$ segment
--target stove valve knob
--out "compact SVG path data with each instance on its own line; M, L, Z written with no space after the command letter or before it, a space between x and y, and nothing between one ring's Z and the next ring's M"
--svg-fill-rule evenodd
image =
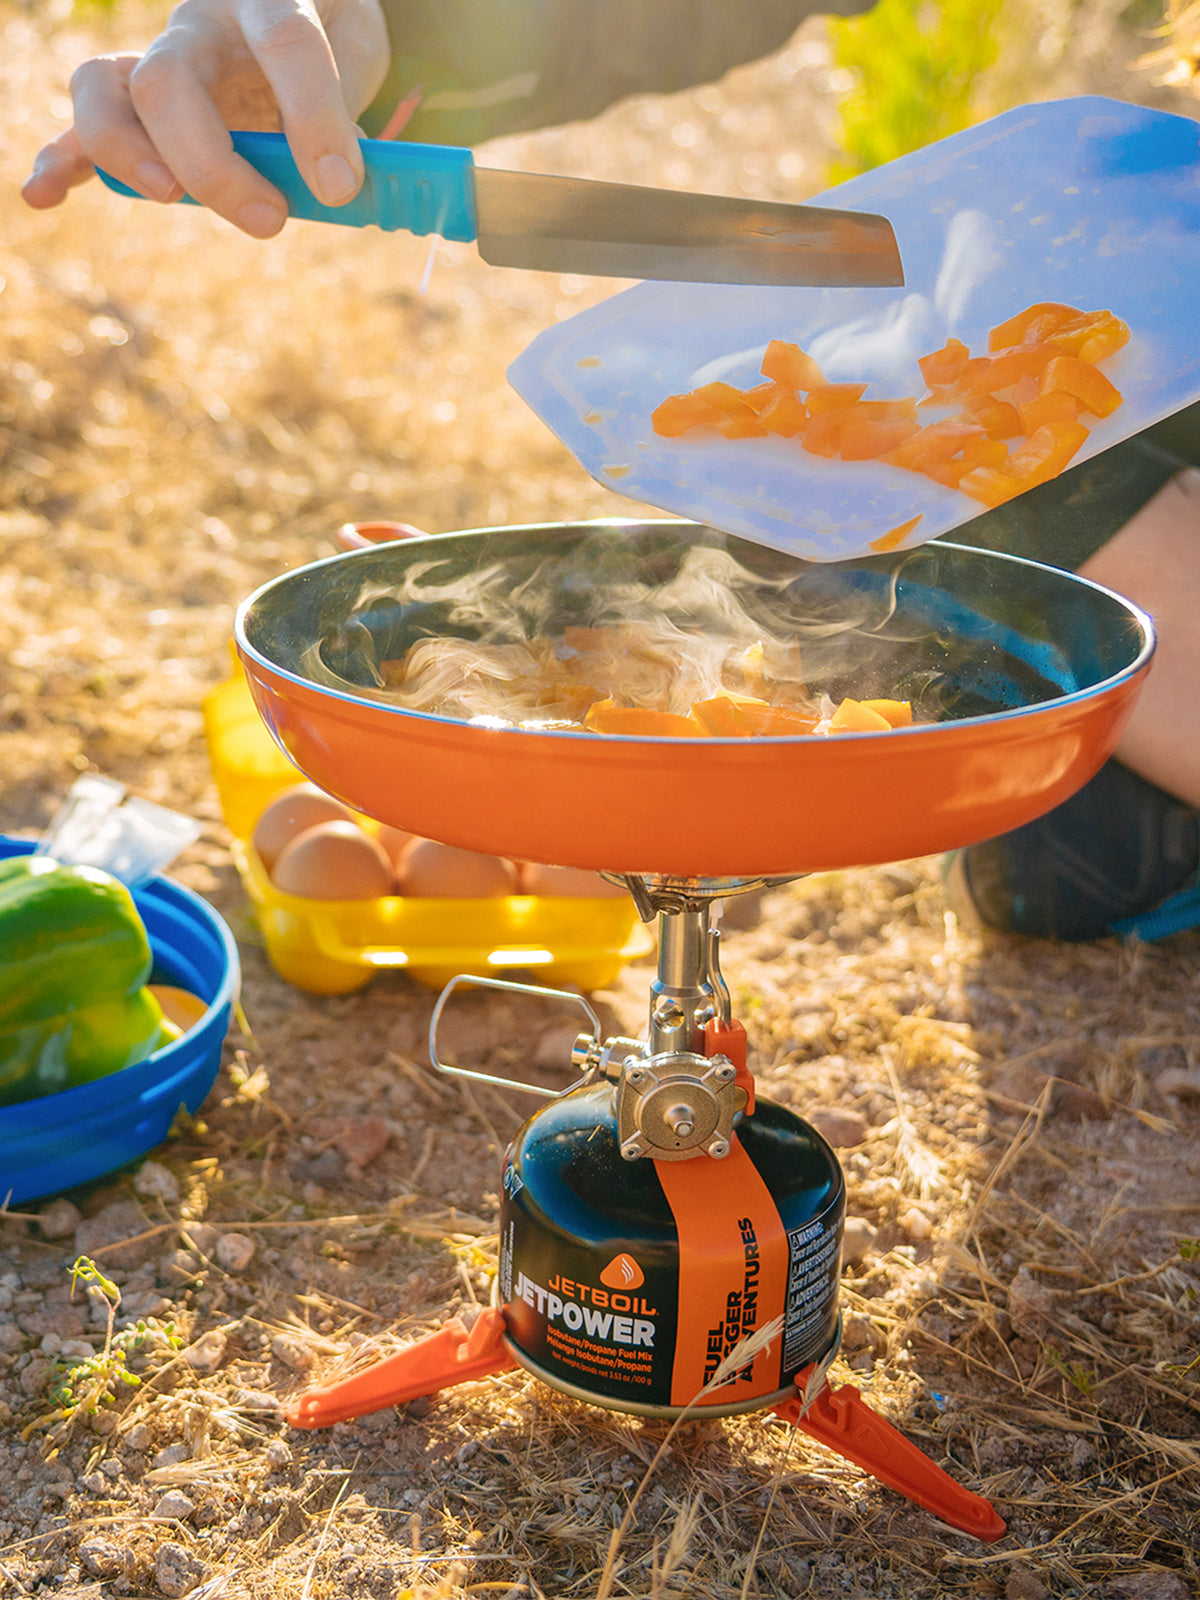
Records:
M617 1096L617 1134L621 1157L629 1162L647 1157L658 1160L684 1160L707 1154L712 1159L724 1159L730 1152L734 1117L746 1104L746 1092L736 1081L736 1069L726 1056L707 1057L687 1052L665 1052L652 1057L628 1057L619 1080Z

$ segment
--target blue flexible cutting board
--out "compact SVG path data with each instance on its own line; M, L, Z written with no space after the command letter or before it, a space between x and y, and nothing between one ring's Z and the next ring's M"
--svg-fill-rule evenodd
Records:
M772 337L795 341L813 355L830 381L869 381L868 399L924 393L916 359L954 336L982 354L990 327L1037 301L1062 301L1087 310L1109 309L1131 326L1132 340L1102 368L1123 393L1123 403L1108 419L1094 421L1078 462L1200 398L1200 125L1188 119L1094 96L1021 107L829 190L815 202L881 212L894 223L906 274L904 288L816 289L661 283L638 284L543 332L509 368L510 383L596 480L620 494L810 560L842 560L869 554L872 542L915 516L921 519L905 544L918 544L982 514L980 503L910 472L878 463L826 462L785 439L726 440L706 432L668 441L653 434L649 414L663 398L717 378L745 388L758 382L761 354Z

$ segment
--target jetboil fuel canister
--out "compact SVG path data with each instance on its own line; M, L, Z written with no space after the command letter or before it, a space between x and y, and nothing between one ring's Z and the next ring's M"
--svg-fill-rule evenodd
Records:
M505 1309L509 1347L520 1363L552 1385L587 1401L632 1413L667 1414L698 1403L713 1415L761 1408L790 1394L795 1373L828 1352L838 1336L837 1285L846 1190L834 1154L814 1130L786 1109L759 1100L753 1118L741 1118L721 1160L702 1154L687 1161L623 1159L617 1135L619 1082L584 1087L538 1111L521 1129L505 1157L501 1214L499 1297ZM778 1333L749 1360L711 1388L735 1346L776 1324Z

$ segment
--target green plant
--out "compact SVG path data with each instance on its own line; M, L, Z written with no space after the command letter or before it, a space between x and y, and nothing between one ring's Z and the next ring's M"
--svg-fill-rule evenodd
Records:
M1070 1362L1054 1346L1046 1345L1043 1350L1046 1358L1062 1377L1076 1389L1083 1398L1088 1399L1092 1397L1094 1381L1092 1375L1083 1366L1076 1362Z
M966 127L972 120L972 102L978 79L996 59L1003 0L879 0L864 16L830 20L836 65L853 73L855 84L840 106L842 159L831 168L831 182L846 179Z
M128 1358L143 1349L151 1334L143 1320L114 1334L115 1317L121 1301L120 1290L89 1257L81 1256L74 1263L70 1271L72 1295L79 1284L97 1289L108 1311L103 1347L91 1356L58 1364L58 1374L49 1392L56 1409L39 1417L24 1430L23 1439L40 1429L53 1430L56 1438L67 1432L78 1414L95 1414L103 1404L113 1402L120 1386L139 1386L142 1380L128 1368ZM178 1348L182 1341L175 1334L173 1325L168 1324L163 1332L172 1348Z

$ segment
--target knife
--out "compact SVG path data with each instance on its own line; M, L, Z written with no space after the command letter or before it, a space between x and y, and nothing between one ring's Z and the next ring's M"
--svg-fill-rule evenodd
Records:
M283 134L235 131L233 149L284 194L292 217L477 242L480 256L490 264L554 272L639 279L768 285L848 286L898 286L905 282L899 252L891 224L882 216L815 205L796 205L477 167L467 148L367 139L360 141L366 176L361 192L345 206L327 207L316 200L301 177ZM137 192L98 169L100 178L117 193L137 197Z

